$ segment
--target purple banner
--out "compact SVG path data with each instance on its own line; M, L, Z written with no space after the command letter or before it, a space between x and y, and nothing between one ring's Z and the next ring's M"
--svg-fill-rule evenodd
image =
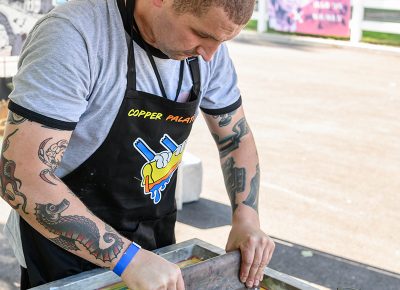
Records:
M287 32L294 32L306 34L311 34L327 36L336 36L347 37L350 35L349 24L351 11L350 0L269 0L269 27L275 30Z

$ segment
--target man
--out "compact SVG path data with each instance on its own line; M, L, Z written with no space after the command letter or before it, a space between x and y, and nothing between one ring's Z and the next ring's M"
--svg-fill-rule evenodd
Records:
M153 254L151 250L175 243L174 228L176 217L174 194L177 170L194 120L200 106L218 147L227 189L233 208L232 227L226 247L228 251L238 249L242 252L241 279L248 287L257 286L274 248L274 243L260 228L257 210L260 172L255 144L244 115L234 69L223 42L236 36L248 20L253 10L254 1L213 0L201 1L166 0L107 1L83 0L70 2L55 9L37 23L27 39L22 52L9 107L10 111L2 151L2 196L15 210L10 216L6 230L22 267L21 288L29 288L100 266L111 269L120 275L131 289L184 289L181 273L177 266Z

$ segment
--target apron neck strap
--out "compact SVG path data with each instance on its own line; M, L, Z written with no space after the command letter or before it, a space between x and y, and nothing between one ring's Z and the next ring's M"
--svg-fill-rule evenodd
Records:
M132 0L127 0L127 3L125 4L124 0L117 0L117 3L118 7L121 17L124 27L124 28L127 33L131 33L132 21L132 17L131 16L133 13L134 4ZM129 12L129 16L128 18L128 14ZM129 35L132 36L131 34Z
M140 31L134 18L134 10L135 0L126 0L126 5L123 0L117 0L118 8L120 12L125 30L130 34L131 38L128 48L128 62L127 85L128 89L136 91L136 70L133 43L131 43L133 34L135 33L134 28L144 46L147 55L151 64L159 85L163 97L167 99L167 96L159 73L153 57L151 54L147 44L140 35ZM199 63L198 62L198 57L193 57L186 59L186 61L189 67L193 83L193 89L197 96L199 94L201 85ZM184 69L184 61L182 60L180 64L180 68L178 84L175 99L176 102L182 88Z

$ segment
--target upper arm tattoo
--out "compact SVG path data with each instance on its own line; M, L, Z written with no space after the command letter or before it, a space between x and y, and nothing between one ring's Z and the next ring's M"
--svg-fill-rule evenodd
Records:
M235 211L238 205L236 202L236 195L241 192L245 191L246 175L246 168L240 168L234 167L235 163L234 159L231 157L229 157L222 166L224 179L225 183L231 203L233 213Z
M96 223L86 217L77 215L61 215L69 207L70 202L64 198L59 204L54 204L50 203L46 204L36 204L35 212L36 220L50 232L57 235L57 237L50 240L63 248L72 251L77 251L80 249L76 246L76 242L80 244L87 249L90 254L96 258L104 262L109 262L117 258L123 247L124 243L118 235L107 226L106 231L102 238L107 243L113 243L105 249L100 248L100 233Z
M40 144L38 152L38 157L43 163L49 167L45 169L40 172L40 177L45 181L50 184L57 185L47 178L49 176L56 180L60 179L55 175L55 171L61 162L64 153L68 145L68 141L64 139L60 140L57 142L52 144L45 149L46 144L53 138L47 138Z
M7 122L8 123L14 125L18 125L26 121L27 119L15 113L10 111L8 115Z
M19 130L17 129L11 133L4 139L3 146L1 152L0 168L1 172L0 176L1 184L1 195L4 200L14 209L19 209L21 205L21 209L25 214L29 214L26 210L27 200L26 196L20 190L22 184L21 180L15 177L16 164L15 161L4 158L4 153L8 148L10 144L10 137L14 135ZM22 198L22 201L17 200Z
M212 134L214 139L218 146L220 155L220 159L228 155L229 153L238 148L242 137L249 133L249 129L247 125L247 123L244 117L243 117L233 126L232 130L234 133L225 137L221 139L220 138L217 134Z
M236 113L237 110L235 110L229 113L215 116L211 116L215 119L220 119L218 124L220 128L228 125L230 124L232 120L232 116Z
M258 212L258 196L260 181L260 169L258 164L256 168L256 173L255 175L252 179L250 184L251 186L250 191L245 201L242 203L252 208Z

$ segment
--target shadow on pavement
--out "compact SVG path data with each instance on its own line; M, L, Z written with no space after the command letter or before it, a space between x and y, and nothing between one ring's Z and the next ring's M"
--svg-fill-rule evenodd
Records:
M232 224L231 223L231 207L221 203L216 202L206 199L200 198L198 201L184 204L182 210L178 211L177 221L201 229L208 229Z
M4 236L3 231L4 225L0 223L0 290L10 290L19 289L20 283L19 285L20 279L20 270L19 265L8 242Z

